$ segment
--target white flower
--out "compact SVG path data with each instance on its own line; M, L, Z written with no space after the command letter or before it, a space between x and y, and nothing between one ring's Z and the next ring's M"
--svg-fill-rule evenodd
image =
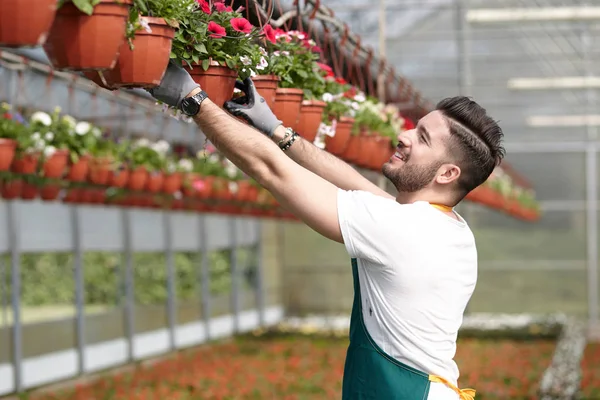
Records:
M99 128L95 127L92 129L92 133L94 137L99 138L101 136L102 132Z
M180 159L177 164L178 168L184 171L188 172L192 171L193 167L193 164L191 160L187 159Z
M38 151L42 151L46 146L46 144L44 140L42 139L36 140L33 144L32 148Z
M32 138L33 142L37 142L41 140L41 134L39 132L35 132L35 133L31 135L31 140Z
M91 124L87 122L80 122L76 124L75 128L75 132L79 135L81 136L87 134L91 129Z
M209 154L208 161L212 163L216 163L219 162L220 158L219 159L219 154L215 153L214 153L210 155Z
M334 97L331 93L324 93L322 97L322 100L328 103L332 101L333 101Z
M31 118L31 122L38 122L45 126L51 126L52 122L52 120L51 116L44 112L38 111L33 114Z
M247 66L252 64L252 60L247 56L243 56L239 58L241 59L239 60L243 63L242 64Z
M43 153L44 151L44 156L47 158L51 156L56 152L56 148L53 146L48 146L44 148Z
M152 145L152 149L158 153L163 156L167 153L170 148L170 147L169 143L164 140L159 140L159 141L155 143Z
M358 93L354 98L355 101L360 102L364 102L366 99L365 95L362 93Z
M72 117L68 115L66 115L62 117L63 122L65 123L72 128L75 128L76 124L77 126L77 121Z
M144 138L140 138L134 142L134 146L137 147L148 147L150 146L150 142L148 139Z
M264 57L261 57L259 64L256 68L260 70L265 69L269 65L267 61Z
M282 51L281 54L285 56L289 56L290 55L289 51Z
M228 185L230 193L236 194L238 191L238 183L233 181L229 181Z
M253 77L257 75L257 73L253 70L250 71L250 76Z
M55 113L58 114L62 111L62 108L60 106L56 106L54 110Z
M360 109L360 105L356 102L352 102L351 104L351 108L354 110L358 111Z
M259 50L261 55L266 56L268 55L267 51L264 48L260 47Z
M141 19L140 17L140 25L144 28L146 32L151 33L152 33L152 31L149 24L148 20L146 18L142 17Z
M54 138L54 133L52 132L47 132L45 135L44 139L47 141L52 141Z

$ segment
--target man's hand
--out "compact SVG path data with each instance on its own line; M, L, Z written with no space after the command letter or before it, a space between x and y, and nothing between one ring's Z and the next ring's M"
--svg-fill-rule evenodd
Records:
M148 90L151 95L158 100L169 105L170 106L179 108L182 101L195 89L200 87L191 77L187 71L170 60L162 80L159 86Z
M273 138L274 129L283 124L273 113L262 96L257 91L251 78L246 78L244 82L236 81L236 87L243 92L245 96L229 101L224 104L224 108L232 114L245 120L251 125L266 135Z

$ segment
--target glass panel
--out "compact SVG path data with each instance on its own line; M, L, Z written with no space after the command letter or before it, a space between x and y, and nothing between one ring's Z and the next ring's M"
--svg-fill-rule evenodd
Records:
M158 330L167 327L167 273L166 258L164 252L140 253L134 253L133 261L134 269L134 284L135 302L137 306L135 310L135 331L138 333Z

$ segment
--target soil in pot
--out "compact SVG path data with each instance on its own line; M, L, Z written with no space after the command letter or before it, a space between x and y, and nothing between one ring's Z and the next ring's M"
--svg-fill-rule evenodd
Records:
M301 103L301 108L299 118L296 127L292 127L298 134L306 140L313 143L317 135L319 127L321 123L324 108L326 107L326 103L322 101L312 100L306 100Z
M43 47L54 69L83 71L88 70L105 70L115 68L121 45L125 42L126 24L132 0L102 0L94 8L93 15L88 15L80 11L70 2L65 4L57 11L55 19L46 41Z
M0 46L12 48L25 47L36 47L44 44L55 17L57 4L57 0L0 0Z
M16 141L12 139L0 138L0 171L8 171L14 159L17 143Z
M280 80L279 76L271 75L258 75L251 78L257 91L265 100L269 108L273 109L275 103L277 87Z
M275 115L281 120L284 126L292 128L296 127L300 113L303 99L303 90L294 88L277 88L276 95L275 104L272 110Z
M339 156L343 154L346 149L351 133L352 127L354 123L354 119L349 117L341 117L339 121L337 121L336 125L335 134L333 137L329 136L325 136L325 149L332 154Z
M191 68L186 65L186 69L194 81L199 84L208 95L212 102L221 107L228 101L232 99L237 77L237 72L225 66L222 66L215 62L211 62L209 68L205 71L200 64L193 64Z
M129 44L126 40L121 46L117 63L115 68L105 73L106 80L111 88L131 87L150 88L158 86L161 82L170 59L171 47L175 32L174 28L168 25L163 18L143 17L149 24L151 32L147 31L143 28L136 32L133 42L134 50L130 48Z

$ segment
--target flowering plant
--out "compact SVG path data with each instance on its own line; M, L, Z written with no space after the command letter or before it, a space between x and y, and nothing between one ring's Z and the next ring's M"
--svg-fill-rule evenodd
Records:
M12 106L6 103L0 103L0 138L15 140L18 144L23 141L28 139L30 135L30 130L24 117L18 111L13 111ZM23 146L18 145L17 150Z
M207 71L212 61L228 67L235 70L239 69L241 57L251 55L253 39L258 35L257 29L241 15L242 7L234 11L230 6L226 6L222 1L215 1L212 5L205 0L197 0L196 4L188 9L186 13L179 21L179 29L176 33L173 41L171 57L182 64L186 63L191 67L195 64L199 64Z
M169 143L163 140L160 140L154 143L145 138L141 138L131 142L130 142L123 160L133 169L140 167L144 167L147 171L152 172L165 170L167 166L167 154L170 149Z
M320 50L305 32L293 31L286 32L280 29L273 30L266 27L262 30L265 37L266 50L268 54L267 65L262 73L275 75L281 78L279 86L283 88L297 88L304 89L306 99L319 98L325 91L325 74L318 64Z
M152 17L163 18L167 24L175 28L179 26L178 21L185 17L190 9L196 4L196 0L134 0L133 6L130 9L126 33L130 48L134 48L132 40L137 32L143 29L151 33L151 29L145 17Z

